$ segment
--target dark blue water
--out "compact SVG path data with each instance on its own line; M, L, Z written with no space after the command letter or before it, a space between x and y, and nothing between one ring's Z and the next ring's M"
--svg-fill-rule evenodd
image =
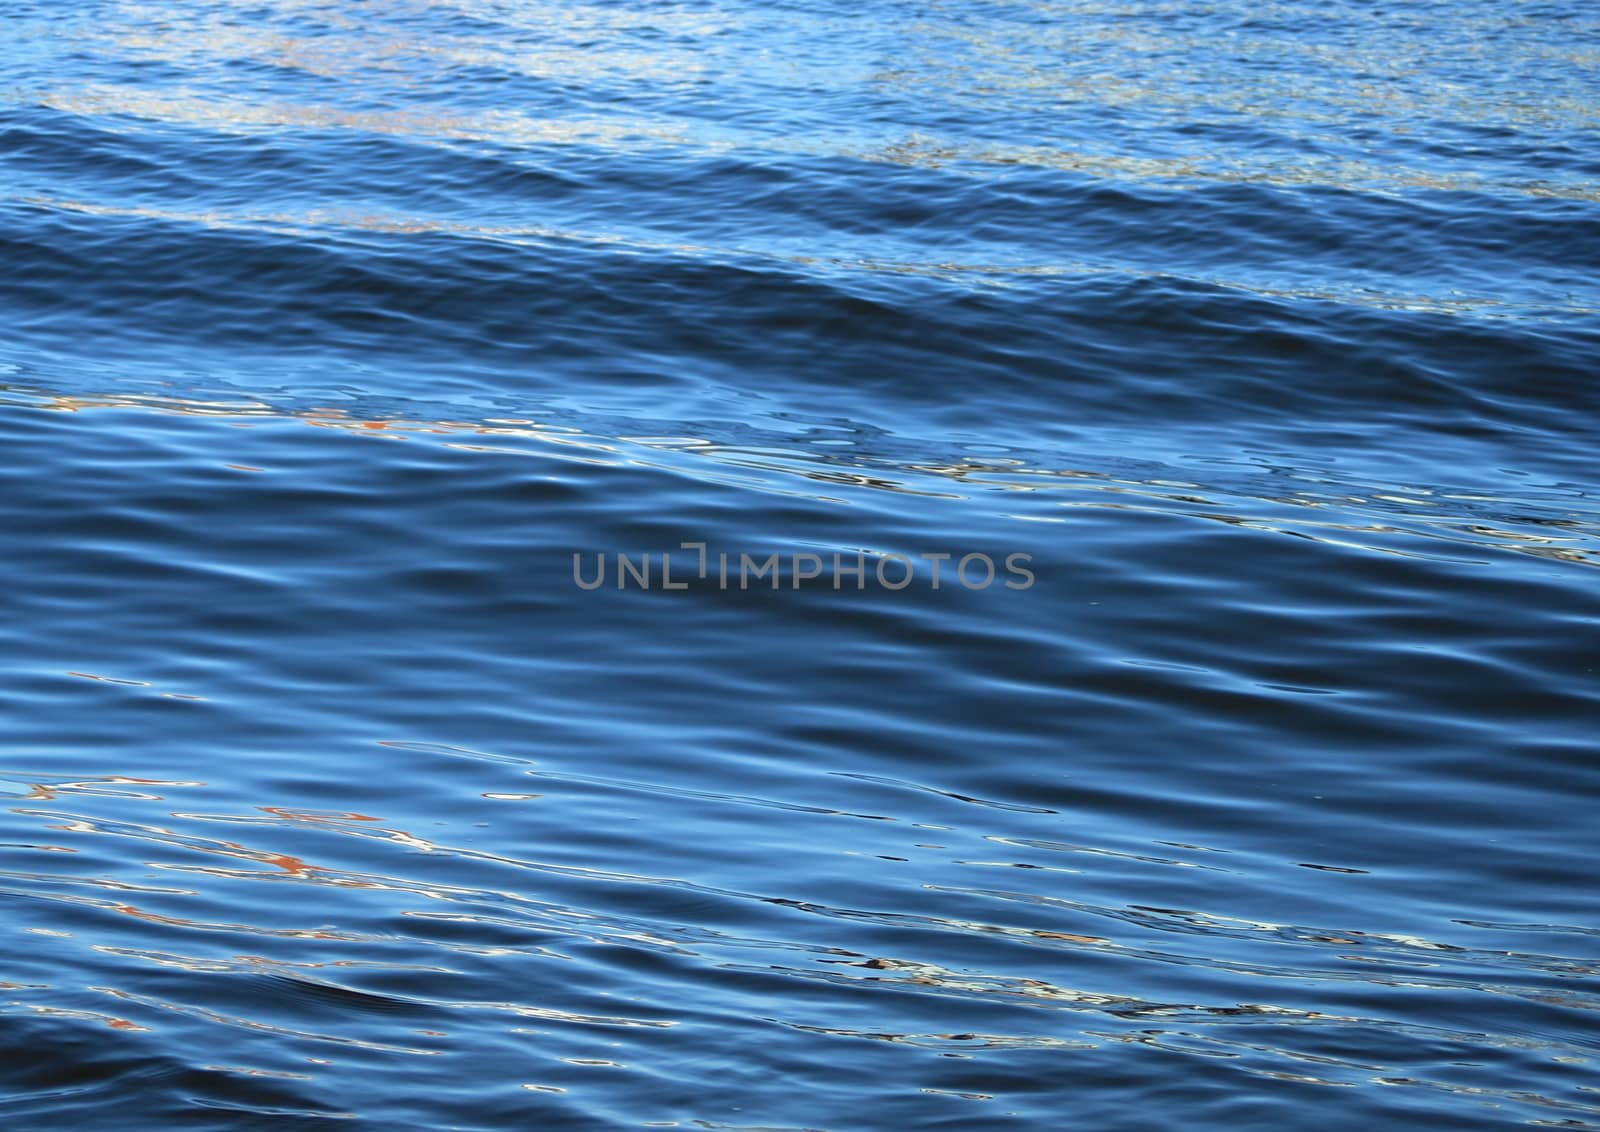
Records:
M0 1123L9 1128L708 1128L715 1129L1600 1127L1600 474L1600 9L1579 1L1167 0L501 2L10 3L0 20Z

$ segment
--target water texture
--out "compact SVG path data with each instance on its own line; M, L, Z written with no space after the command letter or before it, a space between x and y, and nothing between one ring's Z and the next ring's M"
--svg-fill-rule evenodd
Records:
M0 1122L7 1128L972 1129L1600 1128L1600 759L1600 9L1578 0L1096 0L65 3L0 2ZM741 585L739 557L777 554L776 574ZM1000 566L981 589L956 567L975 553ZM619 572L617 554L654 569L648 588Z

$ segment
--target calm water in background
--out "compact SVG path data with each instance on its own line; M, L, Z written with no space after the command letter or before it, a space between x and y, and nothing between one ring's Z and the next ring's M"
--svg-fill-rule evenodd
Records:
M0 3L0 1040L5 1127L697 1127L722 1129L1600 1126L1600 821L1600 474L1600 13L1579 0L741 2ZM571 554L669 552L688 539L731 553L1030 553L1031 590L907 587L579 591Z

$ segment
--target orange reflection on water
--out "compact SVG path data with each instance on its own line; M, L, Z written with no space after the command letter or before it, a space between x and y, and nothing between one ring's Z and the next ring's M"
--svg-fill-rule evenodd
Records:
M956 501L984 491L1069 495L1053 504L1061 508L1136 512L1199 519L1395 556L1460 561L1465 549L1493 549L1576 565L1600 564L1600 513L1525 519L1532 530L1521 531L1477 518L1459 504L1508 502L1480 494L1409 488L1403 493L1378 489L1356 490L1336 482L1306 479L1316 486L1286 493L1280 480L1266 493L1254 495L1155 476L1132 476L1108 470L1030 466L1017 458L898 462L876 457L870 449L758 448L690 436L605 436L530 418L495 418L476 421L357 417L339 406L281 410L263 402L229 402L148 395L69 396L0 385L26 407L75 412L90 408L142 409L183 416L272 418L367 437L431 436L447 449L690 472L709 478L734 477L744 486L846 506L849 497L787 487L791 483L880 491ZM1017 521L1048 524L1074 521L1037 509L1006 516ZM1278 506L1311 513L1338 509L1343 519L1273 515ZM469 443L453 438L466 435L493 438L499 443ZM85 678L128 684L143 683L75 672ZM713 473L695 467L701 460L717 465Z
M267 813L293 821L317 823L333 823L345 821L371 822L381 820L376 817L353 812L322 812L271 806L262 806L258 808Z

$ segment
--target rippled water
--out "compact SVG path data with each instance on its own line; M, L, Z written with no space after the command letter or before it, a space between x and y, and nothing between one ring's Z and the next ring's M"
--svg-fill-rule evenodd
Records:
M7 1127L438 1127L971 1128L1598 1127L1600 579L1600 11L1579 1L1117 0L886 2L22 3L0 2L0 546L0 1118ZM574 584L573 554L692 559L780 555L779 589L693 577L681 588ZM1028 555L1033 586L969 588L949 573L964 554ZM896 554L917 568L901 589L878 582ZM867 570L832 588L834 554Z

